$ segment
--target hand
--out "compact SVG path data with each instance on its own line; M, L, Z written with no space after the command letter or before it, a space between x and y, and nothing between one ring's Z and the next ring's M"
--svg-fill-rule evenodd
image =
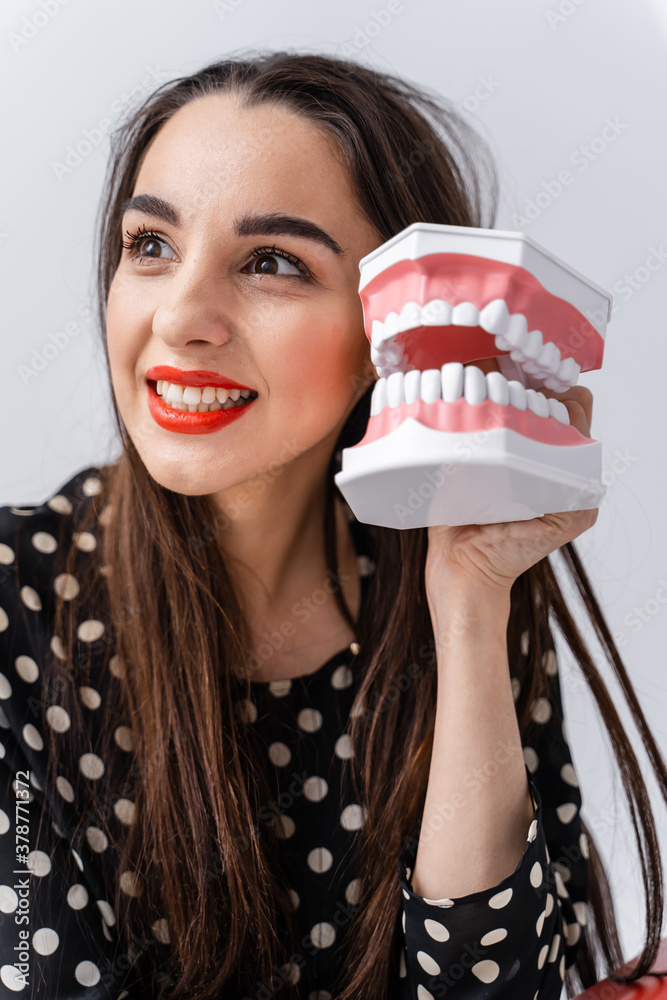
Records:
M467 583L507 596L516 578L542 558L590 528L597 520L598 508L546 514L532 519L479 525L443 526L429 526L425 578L427 595L442 595L443 587L450 587L451 594ZM573 386L562 394L543 388L539 390L545 395L562 401L568 409L570 423L586 437L590 437L593 398L590 390L582 386Z

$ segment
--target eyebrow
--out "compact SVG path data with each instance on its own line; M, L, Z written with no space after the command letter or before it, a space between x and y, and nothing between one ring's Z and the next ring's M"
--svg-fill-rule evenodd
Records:
M265 235L290 235L309 239L322 245L339 255L344 255L345 251L340 246L328 233L310 220L278 213L267 213L263 214L248 214L234 221L234 231L236 236ZM177 209L169 202L155 195L144 194L128 198L121 207L121 216L132 210L145 213L176 227L180 227L180 219Z

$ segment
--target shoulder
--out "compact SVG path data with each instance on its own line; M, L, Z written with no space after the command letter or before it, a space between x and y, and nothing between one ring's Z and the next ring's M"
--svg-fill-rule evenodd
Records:
M40 503L17 506L0 506L0 636L9 629L12 614L20 613L23 618L27 612L43 613L52 602L54 582L58 573L62 571L66 554L73 541L82 552L94 550L98 543L93 532L79 532L93 500L101 491L106 467L91 466L78 472Z

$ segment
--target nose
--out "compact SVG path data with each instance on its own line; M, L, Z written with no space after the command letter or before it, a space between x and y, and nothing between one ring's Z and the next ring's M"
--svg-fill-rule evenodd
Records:
M196 276L191 270L188 274L184 270L164 285L165 291L154 314L152 325L153 334L161 339L174 352L223 346L234 337L234 324L232 316L232 301L229 290L225 291L219 278L202 270Z

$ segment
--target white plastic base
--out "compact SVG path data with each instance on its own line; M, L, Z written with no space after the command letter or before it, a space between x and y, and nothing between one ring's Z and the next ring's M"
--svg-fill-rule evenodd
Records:
M471 433L438 432L409 417L392 432L372 443L342 449L342 469L333 478L359 522L400 529L441 525L483 524L529 519L548 513L597 508L607 491L601 480L601 445L598 441L576 446L555 446L531 439L505 427Z

